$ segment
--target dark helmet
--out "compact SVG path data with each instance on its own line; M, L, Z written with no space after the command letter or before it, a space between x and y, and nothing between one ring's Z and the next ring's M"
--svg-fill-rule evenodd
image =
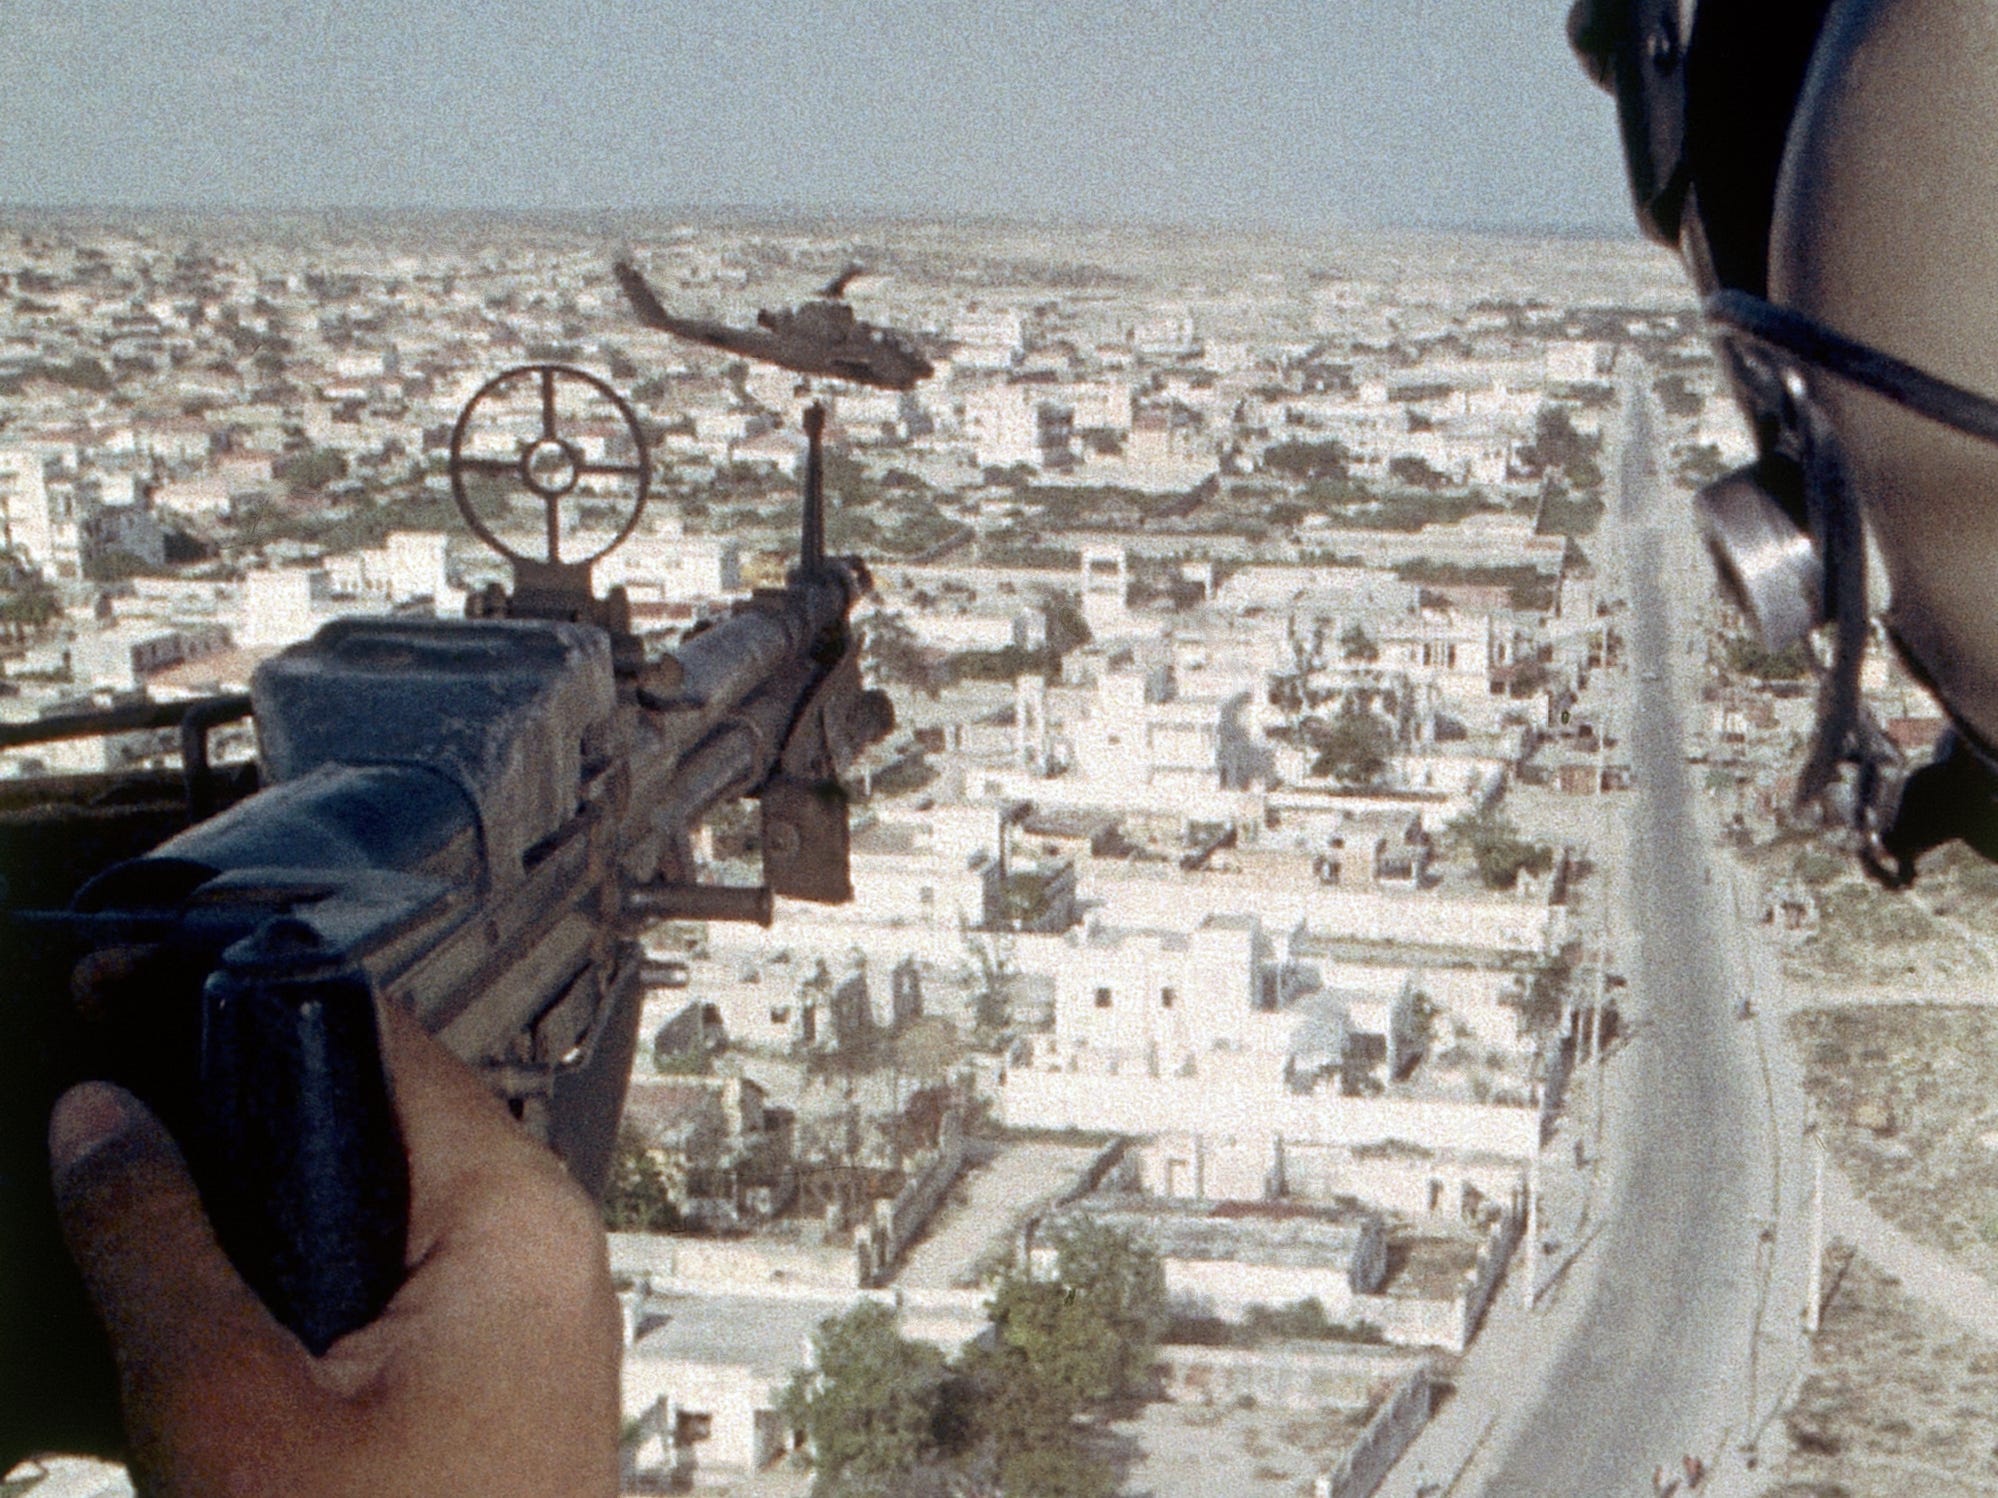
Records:
M1919 852L1957 835L1998 856L1998 534L1998 235L1998 11L1968 0L1578 0L1569 33L1590 74L1616 94L1638 218L1647 233L1681 250L1718 336L1723 363L1756 434L1757 462L1709 487L1696 503L1724 582L1772 645L1800 638L1828 619L1832 647L1821 685L1818 735L1802 784L1812 794L1846 774L1846 803L1864 833L1871 866L1891 882L1906 882ZM1934 762L1908 779L1858 705L1857 675L1869 628L1866 536L1875 540L1892 594L1884 622L1905 660L1939 695L1954 723Z

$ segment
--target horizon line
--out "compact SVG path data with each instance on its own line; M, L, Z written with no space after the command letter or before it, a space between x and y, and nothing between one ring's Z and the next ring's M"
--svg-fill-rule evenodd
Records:
M272 205L154 202L29 202L0 198L0 217L166 216L221 219L340 217L395 219L483 218L530 221L575 220L579 234L608 219L676 219L722 223L733 221L902 223L910 225L1143 232L1170 232L1298 238L1408 234L1513 239L1643 241L1635 223L1551 223L1499 220L1421 220L1398 223L1289 223L1273 219L1233 220L1222 218L1128 218L1106 215L763 204L708 204L590 207L507 205L430 206L354 203Z

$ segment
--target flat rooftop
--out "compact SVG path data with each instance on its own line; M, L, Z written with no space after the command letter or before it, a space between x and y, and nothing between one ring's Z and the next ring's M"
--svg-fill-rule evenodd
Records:
M1063 1225L1085 1217L1130 1233L1151 1245L1162 1257L1186 1260L1212 1260L1293 1267L1345 1267L1366 1231L1380 1231L1380 1216L1368 1209L1307 1208L1287 1204L1235 1203L1199 1206L1119 1195L1089 1198L1051 1217L1039 1236L1044 1240Z
M853 1295L794 1295L686 1294L656 1292L641 1299L638 1310L639 1335L625 1357L720 1367L741 1367L779 1382L807 1363L810 1337L823 1320L845 1314L859 1302ZM911 1309L903 1313L902 1328L905 1336L934 1342L950 1353L984 1328L983 1316L959 1316L949 1311Z

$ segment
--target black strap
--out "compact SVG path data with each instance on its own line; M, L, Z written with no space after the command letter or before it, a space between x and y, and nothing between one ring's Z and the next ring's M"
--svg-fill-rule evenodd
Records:
M1998 443L1998 402L1937 377L1880 350L1848 338L1805 315L1740 291L1722 291L1708 298L1704 310L1711 323L1729 333L1744 336L1805 364L1858 384L1925 417L1984 440Z

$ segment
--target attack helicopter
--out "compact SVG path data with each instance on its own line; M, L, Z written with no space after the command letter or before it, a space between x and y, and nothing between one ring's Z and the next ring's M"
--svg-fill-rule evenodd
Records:
M906 391L935 373L931 363L904 334L860 320L844 298L847 285L865 270L850 264L811 300L794 308L758 311L756 328L739 328L708 319L680 317L669 313L632 262L620 259L612 269L638 319L655 329L807 375L837 378L884 389Z

